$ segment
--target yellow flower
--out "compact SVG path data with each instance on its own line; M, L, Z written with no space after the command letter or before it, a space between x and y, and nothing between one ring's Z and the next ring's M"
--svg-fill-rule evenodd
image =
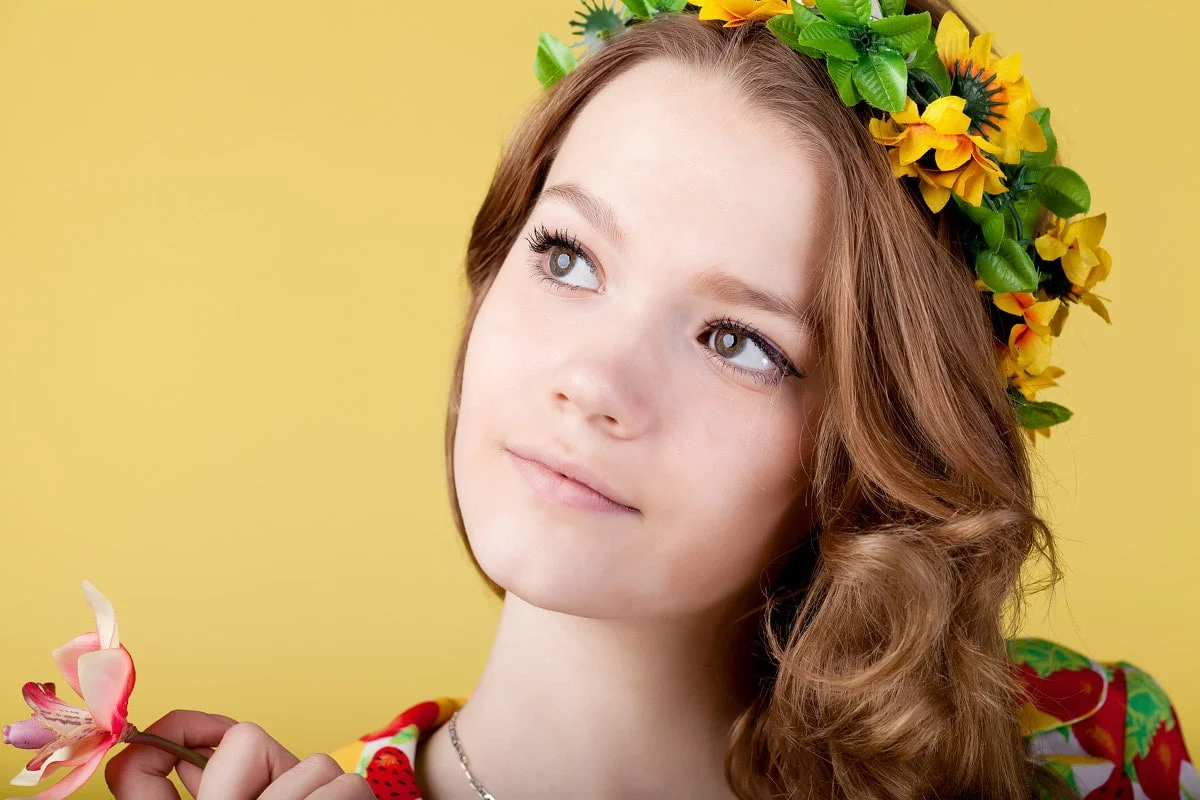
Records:
M994 293L993 300L995 305L1002 310L1014 315L1023 317L1025 324L1036 333L1043 335L1050 333L1049 324L1061 304L1058 298L1042 301L1038 301L1035 295L1029 292Z
M1028 378L1040 376L1049 366L1051 339L1049 335L1039 333L1026 324L1019 323L1010 330L1008 347L1018 369L1024 371Z
M1026 399L1031 401L1036 400L1037 392L1043 389L1058 386L1056 379L1061 377L1066 373L1062 368L1055 366L1047 366L1039 375L1031 375L1017 365L1017 361L1008 348L1002 348L1003 352L1001 359L1001 374L1005 379L1008 386L1018 389Z
M1020 366L1011 346L1007 347L996 341L1001 374L1008 385L1019 390L1026 400L1035 402L1037 392L1043 389L1058 386L1056 380L1065 374L1064 370L1056 366L1046 366L1038 375L1032 375ZM1032 445L1036 445L1036 438L1038 434L1048 438L1051 434L1051 427L1030 429L1022 429Z
M889 155L894 177L918 177L923 198L933 213L941 211L949 199L952 190L970 204L980 206L983 192L998 194L1008 191L1002 182L1003 172L983 151L997 153L1001 149L979 136L969 133L970 120L963 112L966 99L951 95L934 100L919 116L913 98L906 98L905 108L886 119L872 118L869 122L870 132L877 142L890 146ZM916 162L932 148L935 152L936 170L921 166Z
M935 38L938 54L951 77L952 94L968 98L965 112L971 120L972 133L985 135L988 140L1000 146L998 159L1003 163L1014 164L1019 162L1021 150L1043 152L1048 146L1040 125L1027 113L1039 107L1033 98L1027 79L1020 75L1020 54L1013 54L993 62L991 50L993 33L982 33L971 42L969 32L962 20L951 10L942 16Z
M1042 259L1049 261L1060 259L1066 277L1072 284L1070 292L1064 297L1073 302L1081 302L1089 307L1111 325L1111 320L1102 297L1091 292L1095 285L1106 278L1111 270L1111 256L1100 244L1106 225L1106 212L1069 222L1056 217L1052 228L1035 240L1035 248ZM1062 325L1061 311L1053 327L1059 329L1052 331L1057 335Z
M693 5L700 6L699 19L704 20L716 19L725 21L724 27L736 27L752 20L765 20L778 15L793 13L789 0L701 0L697 2L693 0ZM812 4L804 1L804 5Z

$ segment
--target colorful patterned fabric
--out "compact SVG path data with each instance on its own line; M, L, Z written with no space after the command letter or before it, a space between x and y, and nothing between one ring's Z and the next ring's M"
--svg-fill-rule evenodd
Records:
M1021 674L1028 694L1019 715L1030 759L1045 761L1087 800L1112 797L1148 800L1200 800L1200 777L1187 752L1177 714L1166 693L1150 675L1126 661L1099 662L1055 642L1037 638L1009 639L1008 654ZM420 739L443 723L466 702L468 696L448 697L417 703L393 718L385 727L368 733L330 753L345 772L354 771L368 779L377 799L421 800L412 767Z

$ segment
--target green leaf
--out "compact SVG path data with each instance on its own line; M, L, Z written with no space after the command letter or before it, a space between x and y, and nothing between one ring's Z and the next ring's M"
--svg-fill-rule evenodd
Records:
M976 257L975 266L978 277L994 292L999 293L1036 290L1039 280L1039 274L1034 263L1022 245L1010 238L1004 238L995 252L989 249L981 250Z
M948 71L938 55L934 42L927 40L916 49L914 54L908 57L908 64L910 71L919 71L928 74L938 87L943 96L951 93L952 85Z
M868 22L868 26L882 37L883 43L903 54L910 53L928 41L931 25L930 13L926 11L919 14L886 17Z
M799 28L795 17L786 15L776 15L767 20L766 25L779 39L793 49L819 60L826 60L826 54L819 50L799 44L798 40Z
M899 15L903 13L905 5L905 0L880 0L880 7L885 17Z
M649 4L658 12L681 12L686 6L689 0L649 0Z
M578 66L578 59L568 45L553 35L545 32L540 32L534 66L535 74L542 85L548 89L572 71Z
M1031 401L1026 399L1018 392L1014 392L1009 395L1015 411L1018 422L1022 428L1031 429L1048 428L1066 421L1072 416L1072 412L1061 405L1045 401Z
M1091 669L1091 663L1087 657L1054 641L1035 637L1019 637L1014 639L1007 639L1005 643L1008 656L1016 665L1029 665L1039 677L1046 678L1058 671L1068 670ZM1023 401L1023 395L1015 392Z
M794 2L792 6L793 10L793 15L798 29L802 29L813 22L820 21L823 19L800 2Z
M1023 236L1029 238L1033 238L1042 207L1042 205L1031 191L1023 194L1012 201L1012 206L1021 219ZM1005 214L1006 234L1015 238L1017 234L1016 227L1011 214Z
M852 74L855 63L833 58L827 58L826 63L827 69L837 88L840 97L843 103L848 106L856 106L863 98L853 83Z
M871 0L816 0L816 5L825 19L847 26L864 25L871 19Z
M622 0L623 5L636 17L643 20L650 19L654 13L649 0Z
M1039 152L1022 151L1020 163L1031 166L1050 166L1057 153L1057 144L1056 137L1050 125L1050 109L1042 107L1028 112L1038 123L1047 142L1046 150Z
M1005 214L982 205L975 206L965 201L956 194L952 193L951 196L958 209L973 222L980 227L988 248L993 251L997 251L1005 235Z
M388 744L393 745L401 745L418 738L420 731L418 724L412 723L398 731L388 740Z
M1090 206L1090 191L1086 183L1078 173L1064 166L1050 165L1043 170L1035 186L1035 191L1040 201L1056 215L1062 218L1068 218L1077 214L1086 213Z
M865 58L861 58L855 66L852 73L854 83L866 100L873 106L889 112L899 112L906 106L907 70L904 57L895 51L888 49L882 49L876 51L868 52Z
M1126 747L1133 751L1127 753L1127 761L1135 755L1143 759L1149 755L1152 742L1159 727L1163 726L1165 732L1175 727L1176 721L1171 712L1171 700L1154 678L1139 668L1127 662L1118 662L1125 674L1127 690Z
M815 49L827 55L846 60L855 61L859 60L859 52L855 46L850 40L849 33L845 28L828 21L821 20L809 24L798 31L797 40L799 45Z

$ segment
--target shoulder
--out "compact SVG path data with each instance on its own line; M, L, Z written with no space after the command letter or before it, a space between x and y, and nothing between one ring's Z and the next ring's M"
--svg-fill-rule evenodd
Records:
M356 739L331 750L330 754L345 772L357 772L368 780L377 797L399 796L419 800L420 795L415 783L413 768L418 743L425 734L444 723L468 698L447 696L417 703L396 715L384 726L370 731Z
M1082 794L1100 789L1100 796L1159 798L1200 798L1200 777L1187 751L1176 711L1165 690L1149 673L1126 661L1098 661L1054 641L1030 637L1007 640L1008 655L1022 676L1026 692L1020 713L1021 726L1030 757L1046 762Z

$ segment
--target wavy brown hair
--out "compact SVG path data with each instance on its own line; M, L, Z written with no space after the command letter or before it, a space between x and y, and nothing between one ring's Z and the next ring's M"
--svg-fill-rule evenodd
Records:
M471 231L465 267L471 299L454 369L446 428L447 470L454 518L470 558L494 593L505 596L471 554L455 491L453 455L467 342L479 307L528 216L570 124L590 97L630 67L665 58L727 81L754 104L785 123L816 158L832 213L827 223L830 247L814 308L821 325L819 348L830 372L829 400L819 428L810 488L817 527L765 569L746 660L744 711L730 730L724 772L739 798L1030 798L1039 787L1050 797L1072 797L1065 783L1026 755L1017 716L1023 689L1004 642L1018 631L1028 589L1053 587L1061 577L1051 531L1035 511L1028 450L995 365L991 323L946 215L932 215L911 185L893 178L885 149L870 137L865 104L851 109L840 101L822 62L792 51L757 21L727 29L688 10L632 25L539 98L509 139ZM1021 577L1024 564L1037 554L1049 564L1049 576L1033 585ZM909 0L909 14L929 10L936 26L948 5L930 0Z

